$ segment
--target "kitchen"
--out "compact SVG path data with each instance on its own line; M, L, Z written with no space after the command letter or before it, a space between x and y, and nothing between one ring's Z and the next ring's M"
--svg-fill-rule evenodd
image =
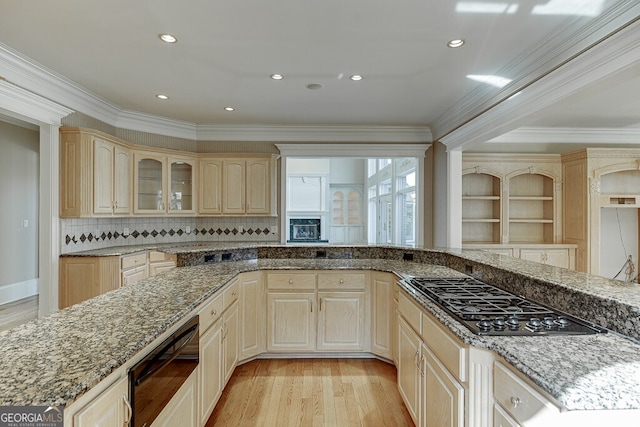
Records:
M39 206L41 218L39 222L39 279L44 284L56 284L58 255L65 244L65 235L59 232L60 227L75 227L63 220L62 225L57 218L57 187L59 165L50 160L58 157L58 153L55 152L59 136L57 126L51 124L62 119L62 125L87 127L119 134L117 136L123 140L137 143L148 143L148 139L155 139L166 148L169 147L185 149L185 151L199 151L198 146L208 145L197 141L195 138L184 138L184 133L180 137L148 137L157 133L168 121L154 121L155 132L142 131L129 121L129 125L117 126L113 119L100 120L94 118L109 116L96 111L93 116L91 114L72 113L72 110L61 105L79 105L64 97L51 96L49 98L61 100L61 104L54 105L46 97L33 99L32 94L39 91L25 78L25 74L17 72L15 68L4 66L1 74L5 79L3 82L3 91L11 96L4 99L3 110L22 119L31 117L30 122L36 121L40 140L40 164L41 183L40 183L41 198ZM498 136L490 133L504 133L506 128L492 125L485 128L476 127L483 123L473 122L449 133L439 140L445 144L434 143L430 154L437 157L431 170L438 185L427 186L423 190L426 200L432 200L433 203L425 203L424 224L437 224L436 227L423 227L422 243L428 246L459 247L463 241L461 198L447 196L456 194L456 181L462 176L462 154L454 149L458 148L458 144L471 142L475 138L489 140ZM383 127L368 132L367 129L360 129L354 145L362 141L379 141L383 133L388 141L396 139L404 143L431 143L431 139L423 133L426 130L422 128L402 127L403 128ZM535 97L536 90L530 95L524 91L510 101L519 104L505 112L503 106L489 111L482 117L489 123L492 117L499 117L499 122L511 124L521 112L520 108L527 104L529 108L548 106L544 103L553 101L553 93L545 100ZM233 230L237 225L242 225L253 231L275 228L280 230L275 240L280 240L284 234L281 218L274 221L273 219L257 220L249 226L235 222L232 219L223 219L220 228L224 232L225 229ZM192 225L182 223L182 219L167 225L156 218L142 221L143 226L148 223L150 230L173 229L185 231L185 227L198 228L200 230L218 229L218 224L205 223L201 228L197 222ZM597 70L592 61L597 63L605 56L609 64L615 59L620 62L624 60L633 61L633 51L620 49L619 57L613 58L610 51L608 57L604 50L599 55L597 49L585 60L583 66ZM43 314L56 310L58 306L56 293L57 285L39 287L39 292L43 307L40 308ZM345 131L337 137L342 141L354 141L352 128L345 128L344 126L329 127L325 130L334 132ZM130 228L133 233L141 222L135 219L129 221L123 226L123 218L114 230L123 234L125 227ZM250 142L242 144L242 149L249 152L264 152L264 144ZM238 149L239 143L220 143L215 149L232 153ZM28 98L34 104L26 108L6 100L17 97ZM500 141L484 144L483 149L496 152L503 149ZM310 136L311 141L329 141L328 133ZM233 139L233 133L239 129L230 127L222 138ZM305 139L299 133L288 137L293 142ZM320 94L322 89L309 89L309 93ZM269 235L260 234L260 239L274 239ZM618 40L624 39L625 32L618 32ZM269 125L262 129L263 135L268 135ZM287 140L284 135L277 135L278 141ZM177 133L175 129L166 131L173 136ZM447 165L449 171L441 169L441 165ZM534 107L531 96L538 100ZM120 122L133 119L133 114ZM223 119L233 124L233 118ZM621 131L619 141L625 141ZM536 83L548 83L549 81L538 80ZM566 81L559 78L557 85ZM84 112L92 109L85 105ZM82 108L74 108L76 111L83 111ZM246 135L235 135L244 139ZM141 232L147 229L145 226L139 230ZM127 115L121 111L121 118ZM207 129L200 129L202 135ZM514 141L519 135L512 135ZM95 229L102 232L101 226ZM458 116L462 121L464 114ZM379 120L378 123L384 123L385 120ZM313 132L314 128L305 128ZM58 120L51 116L58 115ZM297 132L295 127L290 132ZM185 236L185 241L189 241L188 236ZM268 148L276 154L275 149ZM2 37L3 42L9 39ZM539 94L543 93L538 86ZM358 83L366 83L367 79ZM23 88L31 88L31 92Z

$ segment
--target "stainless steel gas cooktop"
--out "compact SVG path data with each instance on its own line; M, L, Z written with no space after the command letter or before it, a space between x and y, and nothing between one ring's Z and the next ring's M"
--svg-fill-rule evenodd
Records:
M404 281L418 292L430 299L466 326L473 332L480 335L551 335L574 334L592 334L606 332L603 328L578 318L541 305L493 286L472 278L451 279L409 278Z

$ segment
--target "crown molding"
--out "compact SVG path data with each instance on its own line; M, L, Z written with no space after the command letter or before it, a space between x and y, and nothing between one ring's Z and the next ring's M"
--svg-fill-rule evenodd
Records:
M640 20L635 22L609 37L562 67L533 83L517 95L506 99L495 106L439 139L450 150L459 150L485 142L518 128L528 117L573 94L593 83L640 61L640 40L637 36L640 26ZM640 12L640 3L637 10Z
M377 158L400 157L411 157L424 158L426 152L431 146L431 144L380 144L364 145L367 149L363 150L363 144L288 144L275 144L279 151L282 157L334 157Z
M563 128L549 127L522 127L494 138L490 139L487 143L502 143L519 144L542 143L609 144L640 144L640 128L573 128L567 127Z
M296 142L366 142L377 143L384 142L423 143L432 141L431 130L427 127L374 126L340 126L324 125L320 126L306 125L279 126L275 125L255 126L249 125L245 126L239 125L203 125L197 127L197 140L240 141Z
M63 106L10 83L0 79L0 110L6 112L6 114L16 119L20 119L35 124L34 121L41 123L59 126L62 118L72 113L74 111Z
M168 136L193 140L197 140L197 125L193 123L173 119L129 110L120 110L115 121L112 125L118 128L138 131Z
M481 85L439 116L430 126L436 141L461 127L461 123L468 123L513 95L528 88L532 84L563 67L583 53L627 25L632 25L640 15L640 4L635 0L624 0L583 27L577 33L572 33L571 25L566 26L558 32L552 33L533 50L513 59L510 63L495 73L499 75L518 76L511 83L499 90L488 85Z

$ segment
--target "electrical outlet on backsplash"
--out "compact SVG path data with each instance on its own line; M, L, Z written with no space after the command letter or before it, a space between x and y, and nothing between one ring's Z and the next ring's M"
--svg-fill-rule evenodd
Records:
M269 242L278 241L278 236L273 230L277 230L279 219L274 217L258 217L252 218L246 217L196 218L192 217L168 218L136 218L61 219L61 254L90 250L102 249L115 246L122 246L161 243L214 242ZM128 234L123 231L128 230Z

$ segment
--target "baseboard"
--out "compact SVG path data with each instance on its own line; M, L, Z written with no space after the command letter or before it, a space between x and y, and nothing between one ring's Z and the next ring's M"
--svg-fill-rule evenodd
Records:
M0 286L0 305L12 302L38 294L38 285L39 279L35 278L26 281Z

